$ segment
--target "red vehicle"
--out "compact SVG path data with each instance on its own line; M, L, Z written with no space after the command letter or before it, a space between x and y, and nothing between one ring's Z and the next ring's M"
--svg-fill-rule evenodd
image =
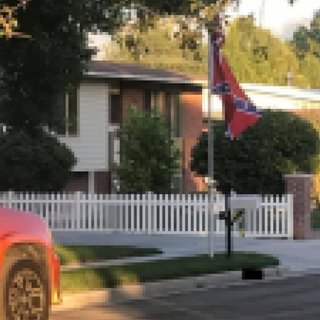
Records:
M54 253L53 243L50 231L47 226L46 222L40 217L34 214L8 209L0 208L0 316L0 320L47 320L49 315L51 305L60 302L60 265L58 257Z

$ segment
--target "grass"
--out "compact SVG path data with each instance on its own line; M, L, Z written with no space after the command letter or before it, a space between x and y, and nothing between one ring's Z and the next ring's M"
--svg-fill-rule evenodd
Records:
M228 259L222 252L221 254L216 254L212 260L206 255L202 255L191 257L174 258L166 260L162 260L119 266L112 266L93 269L81 269L65 271L61 274L61 287L64 292L75 292L100 289L114 287L125 284L129 284L166 279L171 279L208 274L219 273L228 271L239 270L244 267L260 267L275 266L279 264L278 259L266 255L254 253L234 253L232 259Z
M72 265L87 262L95 262L103 260L109 260L118 259L126 257L144 256L157 254L161 254L163 252L161 250L153 248L141 248L130 246L113 246L91 245L55 245L55 253L59 256L61 265Z
M313 229L319 229L320 227L320 210L318 209L314 209L311 213L311 224Z

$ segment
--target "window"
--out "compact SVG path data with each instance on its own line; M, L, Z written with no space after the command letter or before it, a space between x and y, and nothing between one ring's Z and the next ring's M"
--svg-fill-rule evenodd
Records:
M110 123L113 124L120 124L121 122L122 115L121 110L121 100L120 89L118 88L111 88L110 91L110 109L109 107L110 113Z
M160 114L164 115L165 107L165 93L163 92L151 92L151 102L150 100L151 108L153 109L157 109Z
M51 126L51 130L53 130L56 134L60 135L69 136L79 136L79 115L78 92L78 87L73 87L68 90L67 94L63 93L58 96L56 105L54 110L53 119Z
M180 100L178 94L171 94L170 97L170 112L171 110L170 119L172 136L173 138L177 138L182 137L182 113Z
M177 93L168 93L156 91L147 90L146 92L145 105L145 109L148 110L151 108L153 109L157 109L164 118L167 124L170 129L172 138L182 138L182 109L180 101L179 94Z

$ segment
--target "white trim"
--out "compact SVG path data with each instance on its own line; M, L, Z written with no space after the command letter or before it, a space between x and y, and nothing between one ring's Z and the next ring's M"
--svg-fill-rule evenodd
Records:
M285 174L284 177L287 178L311 178L314 176L311 174Z

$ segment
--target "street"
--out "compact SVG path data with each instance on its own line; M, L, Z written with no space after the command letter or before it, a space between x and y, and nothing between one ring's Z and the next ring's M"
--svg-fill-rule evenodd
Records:
M212 289L194 292L182 295L176 295L148 300L138 300L106 307L101 306L67 311L53 312L49 320L74 320L78 319L91 320L187 320L205 319L230 320L315 320L320 319L320 275L308 275L310 276L299 277L242 286L234 286L227 288Z

